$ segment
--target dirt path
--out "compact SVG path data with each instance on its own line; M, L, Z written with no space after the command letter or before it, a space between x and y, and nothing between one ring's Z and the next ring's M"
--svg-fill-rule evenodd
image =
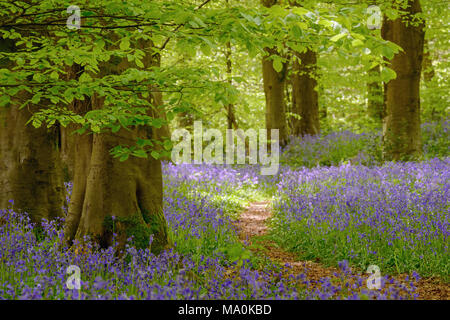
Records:
M236 225L238 227L240 239L251 246L253 244L263 245L264 249L253 249L258 253L262 254L274 262L277 262L281 265L289 264L292 268L292 273L298 274L307 272L310 280L316 281L324 277L334 277L334 273L339 271L335 268L327 268L322 266L318 263L313 261L298 261L294 254L287 252L280 248L273 242L267 239L262 242L255 240L255 237L266 235L268 230L267 224L272 215L269 201L251 203L249 207L242 213Z
M239 219L236 223L241 241L249 245L252 250L261 255L268 257L271 261L276 262L282 265L288 264L292 267L291 272L294 274L307 273L308 279L315 282L322 278L326 277L335 278L335 272L339 273L338 269L324 266L320 264L320 260L316 261L298 261L294 254L287 252L280 248L273 242L267 239L258 242L258 237L266 235L268 231L267 224L272 215L271 204L269 200L263 202L254 202L249 205L244 212L242 212ZM437 279L429 278L419 280L417 291L419 295L419 299L432 300L450 300L450 286L443 283ZM404 276L398 278L404 279Z

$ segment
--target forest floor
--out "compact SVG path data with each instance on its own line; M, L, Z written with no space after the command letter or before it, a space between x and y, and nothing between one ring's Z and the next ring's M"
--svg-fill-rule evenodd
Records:
M268 237L269 226L268 225L272 216L271 201L251 202L240 215L239 219L235 223L238 229L240 240L246 244L255 254L268 258L273 262L283 266L290 265L290 271L295 275L307 272L308 280L315 282L325 277L339 279L340 270L336 268L322 265L319 259L312 261L299 260L295 254L284 250ZM450 300L450 286L444 283L438 278L422 278L417 285L418 300ZM406 283L406 275L396 275L396 279Z

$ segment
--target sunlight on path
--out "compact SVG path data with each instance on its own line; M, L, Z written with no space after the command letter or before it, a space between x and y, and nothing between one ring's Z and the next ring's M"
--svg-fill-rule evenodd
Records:
M310 280L317 281L324 277L335 277L333 273L339 272L338 268L324 267L317 263L312 261L298 261L294 254L285 251L280 248L272 241L266 237L264 237L269 229L267 225L272 216L271 201L263 201L261 202L252 202L241 215L236 224L238 228L240 239L251 247L248 248L259 254L268 258L274 262L284 265L289 264L293 274L307 273Z

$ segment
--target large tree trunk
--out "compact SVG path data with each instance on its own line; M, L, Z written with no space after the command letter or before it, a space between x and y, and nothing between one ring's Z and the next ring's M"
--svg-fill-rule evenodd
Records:
M424 40L424 22L414 26L410 23L414 14L421 12L420 4L418 0L411 0L407 9L408 14L404 17L391 21L385 17L382 28L382 35L384 39L391 41L402 47L404 51L395 55L391 62L390 66L397 74L397 78L391 81L385 85L384 101L386 113L383 129L384 151L384 156L386 160L408 160L417 158L421 153L420 112L420 78L422 67ZM407 19L408 24L401 19Z
M42 218L51 219L62 215L64 202L64 188L58 148L59 138L59 133L57 128L48 129L44 127L36 129L30 124L26 124L32 114L29 110L38 110L34 108L19 110L19 105L25 101L21 99L16 101L8 107L0 108L0 208L7 208L9 199L14 201L14 209L28 213L34 222L38 222ZM22 97L27 96L23 92Z
M319 110L318 93L316 89L317 83L316 75L317 60L316 53L308 48L305 53L296 53L294 58L292 80L292 100L293 112L301 118L294 118L293 123L293 134L298 136L307 134L312 135L320 134ZM297 58L301 60L300 64Z
M154 235L151 247L152 252L158 253L169 245L167 225L162 208L163 192L161 162L150 157L146 159L131 157L123 163L110 155L110 150L117 145L134 145L138 138L150 138L159 139L163 136L169 136L165 128L158 130L141 127L135 128L130 127L129 130L122 129L115 133L108 131L92 135L85 134L77 136L75 148L76 158L74 172L74 186L65 229L67 240L81 239L88 234L104 247L112 244L112 234L117 233L119 242L122 248L127 238L134 236L134 244L138 247L148 247L150 235ZM103 107L103 99L94 96L90 101L78 102L74 105L75 111L80 112ZM159 64L159 59L152 56L152 46L145 46L146 56L144 63L145 67ZM126 60L117 66L106 64L100 68L105 73L115 73L128 67ZM162 106L162 95L158 92L153 92L150 99L153 106ZM157 116L153 110L148 113Z
M19 92L12 100L8 106L0 107L0 208L8 208L10 199L14 201L14 210L28 212L33 222L37 222L42 218L51 219L63 215L64 195L64 188L61 171L61 165L59 155L59 146L60 142L59 129L55 127L47 129L45 125L37 129L30 124L26 124L34 112L38 111L42 107L30 105L22 109L18 109L25 101L31 98L31 94L27 92ZM10 41L0 40L0 50L14 52L16 46ZM0 67L9 68L13 66L10 61L0 61ZM44 108L47 101L41 100L41 104Z

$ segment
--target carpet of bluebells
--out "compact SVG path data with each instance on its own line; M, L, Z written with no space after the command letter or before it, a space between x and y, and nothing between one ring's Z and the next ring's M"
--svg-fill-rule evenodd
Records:
M239 248L240 244L230 219L224 213L223 207L228 204L219 205L198 194L182 194L183 184L193 186L204 182L199 176L216 177L218 171L225 173L226 169L209 166L198 166L193 170L187 166L176 166L165 164L167 179L165 201L165 214L177 244L175 248L156 256L150 253L149 249L136 249L130 246L126 246L126 253L118 257L115 246L102 250L92 243L75 243L70 249L65 243L61 227L62 221L42 221L42 231L38 232L26 215L17 213L13 209L3 210L0 215L0 299L331 299L410 299L415 297L415 279L411 278L410 283L401 284L388 277L381 279L386 284L386 291L367 290L366 277L353 274L346 261L340 262L339 282L326 278L314 283L308 280L307 274L290 274L288 266L279 266L266 262L263 268L256 268L249 259L235 260L220 247ZM244 171L230 168L229 181L216 184L215 189L220 192L236 183L253 184ZM66 272L69 265L77 265L81 270L81 291L68 289L66 283L69 276Z
M425 142L427 160L422 162L379 164L376 156L365 146L378 143L368 135L335 134L293 142L284 152L284 163L277 176L259 176L258 166L175 165L164 163L164 211L175 247L155 257L148 249L137 249L128 244L122 254L117 254L117 244L103 250L87 239L82 244L77 242L70 247L65 243L62 228L63 220L43 221L40 227L32 224L26 214L15 212L13 202L9 208L0 211L0 299L413 299L417 297L415 285L421 275L439 275L445 280L449 273L449 193L450 163L447 146L435 141L444 139L427 126L428 138ZM275 207L270 236L284 247L308 258L317 257L341 270L335 277L311 281L307 274L292 274L290 266L276 264L252 254L239 240L233 221L246 203L271 196ZM364 271L368 265L378 265L382 272L382 290L368 290ZM361 144L365 149L355 154L356 147L329 153L327 159L322 149L335 148L337 139L351 144L358 139L369 139ZM81 290L69 289L67 267L77 265L81 271ZM409 273L402 284L387 274ZM291 159L296 159L301 151L303 162L290 163ZM440 153L440 159L431 156L430 152Z
M450 161L450 120L443 120L439 122L422 124L423 162L381 163L381 135L377 133L365 133L357 134L349 132L332 133L326 136L308 137L285 147L283 161L291 166L284 166L278 178L275 204L276 216L273 222L274 239L284 247L298 253L305 258L317 258L334 265L342 258L364 270L371 263L388 272L405 273L415 270L424 276L437 275L448 283L450 271L449 237Z
M450 273L449 255L450 225L449 205L450 195L450 157L442 160L436 158L425 162L415 163L392 163L370 168L365 166L345 164L334 167L320 167L312 169L288 169L283 172L278 187L280 197L275 205L276 212L273 229L277 240L291 250L301 252L304 258L318 257L332 264L342 259L347 259L352 264L364 268L371 264L378 265L382 270L399 273L405 273L414 270L425 276L438 275L447 280Z

